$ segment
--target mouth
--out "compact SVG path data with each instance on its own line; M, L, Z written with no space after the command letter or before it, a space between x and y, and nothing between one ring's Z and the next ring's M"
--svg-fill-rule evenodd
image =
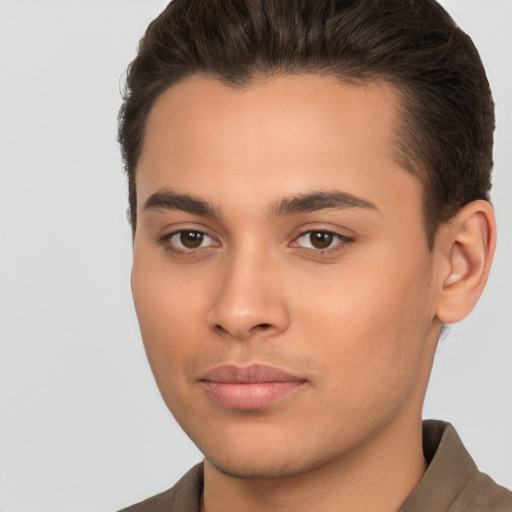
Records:
M262 409L294 393L306 384L306 379L291 374L278 368L259 364L255 364L245 367L239 367L235 365L225 365L219 366L205 373L200 380L208 394L219 404L232 409L247 410Z

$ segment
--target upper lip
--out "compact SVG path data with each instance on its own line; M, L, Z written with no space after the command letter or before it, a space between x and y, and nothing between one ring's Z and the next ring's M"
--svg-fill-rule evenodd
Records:
M304 381L305 379L292 374L284 370L275 367L262 364L254 364L242 367L231 364L226 364L215 367L202 375L200 380L205 381L224 383L246 383L269 382L279 382Z

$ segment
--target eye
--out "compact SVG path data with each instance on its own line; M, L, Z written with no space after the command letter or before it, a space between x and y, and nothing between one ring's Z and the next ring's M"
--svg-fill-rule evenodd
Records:
M323 230L312 230L304 233L297 237L293 243L294 246L321 251L325 251L336 248L339 246L348 244L353 241L351 238L334 232Z
M183 229L165 236L159 241L166 249L177 252L188 252L217 245L219 244L211 237L202 231L197 230Z

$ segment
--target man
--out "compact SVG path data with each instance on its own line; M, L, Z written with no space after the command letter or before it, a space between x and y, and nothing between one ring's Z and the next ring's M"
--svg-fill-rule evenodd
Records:
M163 398L180 425L204 454L204 464L194 468L172 489L125 510L135 511L346 510L413 511L512 510L512 494L478 471L452 426L438 422L421 423L421 412L436 345L443 326L461 320L472 310L485 286L495 246L496 228L489 197L494 113L490 90L479 56L472 43L434 0L174 0L149 27L128 73L126 98L120 115L120 140L129 178L130 208L134 239L133 294L146 351Z

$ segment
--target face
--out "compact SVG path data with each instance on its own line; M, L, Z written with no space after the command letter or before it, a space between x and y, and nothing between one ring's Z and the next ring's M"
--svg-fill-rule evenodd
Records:
M137 223L132 281L133 294L147 355L164 400L181 426L215 467L228 474L251 477L286 476L340 461L417 423L440 326L435 319L435 253L429 251L422 217L422 185L392 159L397 97L388 84L347 85L317 76L285 76L237 90L212 79L193 77L169 89L156 101L148 120L145 142L137 173Z

